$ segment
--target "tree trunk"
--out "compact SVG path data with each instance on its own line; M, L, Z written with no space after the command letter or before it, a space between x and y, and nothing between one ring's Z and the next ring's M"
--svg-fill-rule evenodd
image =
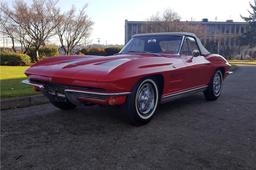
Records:
M12 44L12 48L13 52L17 53L16 52L15 45L14 38L15 37L11 37Z
M66 55L70 55L71 54L71 50L69 49L67 49Z
M23 52L23 54L27 54L28 50L28 48L25 48Z
M63 44L61 48L62 49L63 49L66 56L67 54L68 53L66 48Z
M66 55L70 55L71 53L71 45L69 43L66 48Z
M36 48L36 50L35 61L38 62L39 56L39 48Z
M35 49L31 52L33 53L29 55L33 55L31 57L31 60L33 63L38 62L39 56L39 47L35 47Z

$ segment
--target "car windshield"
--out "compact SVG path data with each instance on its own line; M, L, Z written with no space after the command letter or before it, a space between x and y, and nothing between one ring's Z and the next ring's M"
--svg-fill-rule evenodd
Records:
M174 35L157 35L153 36L137 36L132 38L119 53L123 54L135 52L144 53L160 53L177 54L179 51L181 44L182 40L182 36Z

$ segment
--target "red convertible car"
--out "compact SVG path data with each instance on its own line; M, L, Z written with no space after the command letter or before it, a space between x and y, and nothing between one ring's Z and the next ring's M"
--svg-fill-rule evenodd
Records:
M142 125L150 121L156 111L158 105L178 97L197 92L203 92L206 100L216 100L221 94L223 79L232 72L229 71L230 65L226 59L220 55L209 53L202 44L200 40L192 33L175 32L171 33L138 34L133 37L118 54L111 56L67 56L51 57L43 60L35 64L24 72L29 78L22 83L29 84L49 98L50 102L55 106L64 110L73 109L81 103L88 104L111 105L122 105L125 109L128 118L132 124L138 125Z

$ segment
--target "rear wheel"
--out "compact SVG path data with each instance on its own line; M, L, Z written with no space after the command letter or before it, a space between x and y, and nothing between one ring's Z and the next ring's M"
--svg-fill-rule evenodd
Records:
M131 124L139 126L139 125L143 125L149 122L152 118L153 117L157 107L159 98L159 92L158 87L154 79L150 78L141 81L137 84L133 90L132 94L128 97L126 105L126 112Z
M212 101L213 100L217 100L220 95L222 90L222 86L223 76L221 71L219 70L217 70L211 79L209 84L208 87L204 93L206 100Z

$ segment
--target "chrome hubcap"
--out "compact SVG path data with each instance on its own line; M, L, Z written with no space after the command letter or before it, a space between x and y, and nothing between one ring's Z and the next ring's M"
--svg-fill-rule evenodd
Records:
M140 86L136 94L136 101L135 101L137 112L140 117L144 119L146 119L150 118L153 114L156 108L158 99L158 93L156 85L151 83L152 82L146 82Z
M220 73L216 73L213 80L213 90L215 95L218 96L220 93L221 89L222 79Z
M147 83L145 84L144 84L140 90L138 98L138 103L137 101L139 111L143 114L146 114L152 110L154 106L155 100L155 93L153 88L151 84Z

